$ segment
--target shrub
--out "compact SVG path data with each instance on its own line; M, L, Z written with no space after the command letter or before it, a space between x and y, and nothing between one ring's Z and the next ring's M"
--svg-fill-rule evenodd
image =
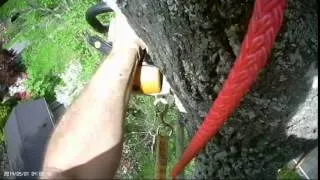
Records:
M32 8L24 12L21 16L19 23L14 23L9 30L9 34L13 38L8 46L10 47L14 44L26 41L30 42L30 46L24 51L23 56L29 78L27 83L29 91L31 92L34 97L44 96L47 100L51 101L55 99L54 89L61 83L59 76L63 73L71 61L77 60L83 65L83 71L80 78L84 81L88 81L95 71L102 58L98 51L90 47L89 47L83 34L83 32L88 30L93 32L92 28L87 23L84 17L85 11L95 2L88 0L79 1L73 0L74 4L69 7L68 10L64 9L57 11L48 11L51 13L43 14L43 8L36 9ZM62 0L56 1L45 0L38 6L51 6L51 1L58 4ZM27 0L18 0L22 2Z
M12 109L11 106L2 104L0 106L0 144L2 144L4 140L4 134L3 129L7 121L9 116Z
M0 84L4 85L4 86L8 87L15 83L15 82L17 78L20 74L20 72L18 64L17 64L15 56L10 52L2 48L2 45L0 41Z
M0 128L2 129L4 126L6 122L10 112L12 108L8 105L0 105Z

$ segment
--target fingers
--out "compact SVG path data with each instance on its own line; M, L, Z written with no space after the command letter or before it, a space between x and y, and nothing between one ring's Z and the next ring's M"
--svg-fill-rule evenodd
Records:
M113 19L110 23L108 35L108 40L112 42L114 46L122 46L120 47L124 48L127 46L131 46L135 45L137 48L146 49L146 44L140 39L132 28L129 24L126 17L120 12L117 12L116 15L115 19Z

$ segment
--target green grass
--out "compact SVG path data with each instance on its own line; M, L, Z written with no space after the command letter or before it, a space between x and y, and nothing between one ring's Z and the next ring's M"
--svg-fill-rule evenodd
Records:
M152 143L152 136L149 134L155 134L158 127L160 123L159 115L160 109L156 108L153 104L155 98L152 96L144 96L140 95L132 98L130 102L129 109L127 116L127 122L125 127L127 132L126 137L130 142L134 151L135 160L142 163L136 175L132 178L137 179L155 179L155 169L156 159L155 155L156 151L152 154L149 146L145 145ZM174 131L169 139L169 148L168 152L169 158L167 170L167 177L171 179L171 173L174 166L178 161L176 153L176 135ZM175 107L171 107L168 111L164 118L166 122L167 122L174 127L175 123L178 119L178 111ZM185 172L185 176L190 178L192 174L192 170L194 166L193 163L189 165ZM188 141L185 133L185 145L187 141ZM136 132L135 134L131 134L132 132ZM146 133L144 134L138 134L140 133Z
M298 173L291 169L287 167L283 167L285 168L282 168L278 174L278 178L276 179L281 180L300 180L302 179L299 175Z
M21 14L17 21L9 25L9 29L6 35L10 37L11 41L5 47L10 47L16 43L28 41L30 45L23 54L23 58L27 69L28 77L28 88L35 98L40 97L45 97L49 102L55 99L54 87L62 83L58 75L64 71L70 62L78 61L82 64L83 70L81 79L85 82L89 80L97 68L103 57L98 51L93 48L87 43L83 33L87 31L93 34L95 33L85 20L84 16L87 9L98 1L88 0L73 0L72 4L70 0L11 0L0 9L0 19L7 19L19 11ZM126 131L125 136L126 140L125 144L129 144L129 156L138 164L138 168L126 173L121 174L121 178L142 178L153 179L155 174L155 154L151 154L150 147L144 144L152 142L152 137L149 132L154 134L160 122L158 117L159 111L153 104L155 98L151 96L136 96L131 99L125 127ZM175 133L173 133L169 141L169 153L168 176L177 160L175 152ZM173 126L178 117L176 108L170 108L165 120ZM99 17L104 23L108 23L113 14ZM6 121L7 117L4 112L3 117L1 123ZM5 113L10 111L4 108Z
M0 8L0 19L7 19L5 18L10 17L16 13L22 10L23 11L28 7L27 2L28 1L18 0L12 0L10 1L9 1L4 5Z
M127 134L126 137L131 139L129 140L134 142L133 143L135 151L135 156L137 161L141 162L141 170L138 172L137 177L133 178L151 179L155 177L155 165L156 161L155 152L152 154L149 146L145 145L152 142L152 136L149 134L155 134L158 127L160 123L159 115L160 109L156 108L153 104L155 98L152 96L136 96L132 98L130 105L127 119L126 130ZM169 178L169 173L174 165L177 161L175 150L175 134L173 133L169 140L169 149L168 176ZM164 120L174 126L174 123L177 119L177 110L173 108L170 108L167 113ZM135 134L130 134L132 132L148 133L143 137L144 141L140 140L143 139Z
M90 47L87 43L83 33L87 31L94 33L92 29L85 20L84 16L85 12L94 2L90 0L74 0L73 4L66 8L63 0L57 1L43 1L36 5L25 0L11 0L9 4L5 4L4 8L0 10L0 14L2 14L2 20L6 15L8 19L15 12L21 12L20 18L14 24L10 25L7 33L9 37L13 37L11 41L7 46L10 47L16 43L28 41L30 45L23 54L29 77L28 84L29 89L35 97L45 97L50 101L54 100L54 94L53 90L60 82L58 75L63 72L67 66L72 60L79 60L83 66L83 72L82 77L84 81L88 81L101 61L102 57L96 50ZM21 9L13 7L16 3ZM15 11L8 13L10 8Z
M13 108L9 105L5 104L0 104L0 144L3 144L4 142L4 134L3 130L6 122L9 116L12 109Z

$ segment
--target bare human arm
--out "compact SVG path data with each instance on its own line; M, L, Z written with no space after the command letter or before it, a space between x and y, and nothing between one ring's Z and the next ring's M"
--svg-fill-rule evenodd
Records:
M43 167L45 178L83 178L87 179L108 178L113 178L119 164L122 150L123 122L128 102L136 66L139 58L140 47L138 38L120 38L116 35L112 52L101 65L89 84L81 95L70 108L63 117L56 128L49 142L46 153ZM125 37L124 32L119 31L119 27L117 27L118 34ZM123 16L121 21L124 21Z

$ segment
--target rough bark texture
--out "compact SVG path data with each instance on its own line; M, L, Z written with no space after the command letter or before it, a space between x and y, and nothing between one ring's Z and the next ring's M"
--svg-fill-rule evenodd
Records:
M299 110L299 106L307 99L314 76L317 76L317 49L318 43L317 32L317 2L313 0L306 1L300 0L289 0L286 16L286 23L274 49L270 64L261 74L258 81L251 92L246 96L240 107L216 137L207 147L198 158L195 178L216 179L244 178L248 179L275 178L277 170L291 159L304 151L308 151L317 144L317 128L307 132L312 133L311 140L286 132L295 127L290 121ZM250 0L220 0L216 1L208 0L134 0L136 1L118 1L120 7L137 33L147 44L152 62L165 74L173 89L182 102L188 112L185 116L188 133L191 137L199 126L226 79L240 48L240 44L244 36L254 3ZM313 92L314 96L312 98L317 100L317 93ZM302 121L303 117L295 121Z

